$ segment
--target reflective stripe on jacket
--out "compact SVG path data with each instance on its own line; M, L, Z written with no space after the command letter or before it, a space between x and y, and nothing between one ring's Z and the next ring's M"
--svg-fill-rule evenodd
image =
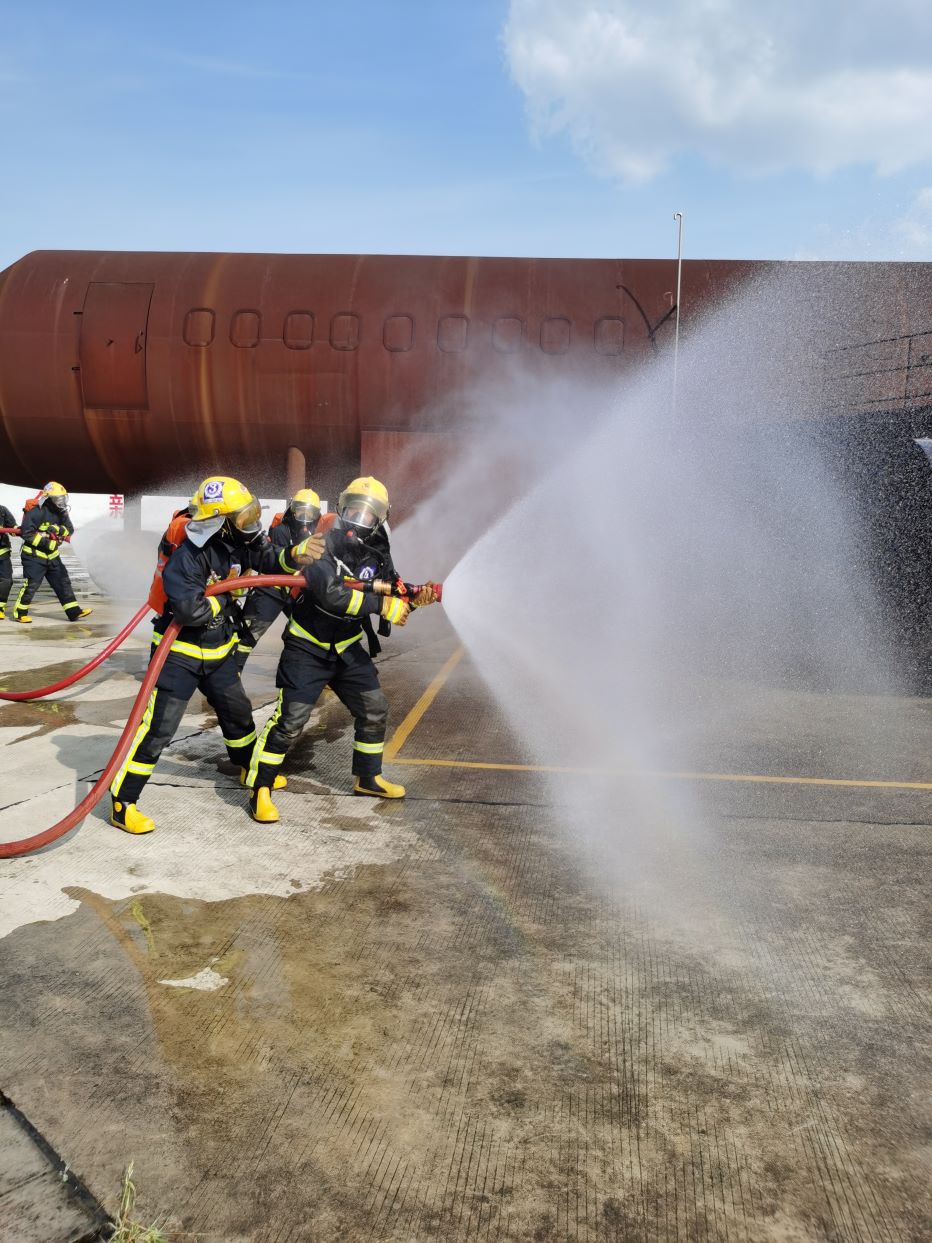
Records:
M363 637L365 631L359 623L380 612L382 597L347 585L346 578L372 578L381 564L381 557L359 541L349 541L343 531L335 529L328 534L324 556L303 570L304 588L295 601L290 622L285 635L285 643L312 651L318 656L328 656L334 660Z
M195 660L219 660L235 650L242 620L239 608L230 595L225 593L209 597L204 594L208 585L239 576L249 570L274 572L274 551L265 539L252 546L242 548L226 543L218 532L200 548L186 537L169 559L163 570L162 578L167 600L165 609L154 625L156 644L172 621L178 621L183 627L171 647L172 653Z

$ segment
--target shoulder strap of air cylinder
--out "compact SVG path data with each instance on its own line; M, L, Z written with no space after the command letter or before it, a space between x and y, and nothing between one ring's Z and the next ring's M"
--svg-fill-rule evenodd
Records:
M379 655L382 649L378 638L373 627L370 615L366 615L362 621L362 628L366 636L370 656L373 660Z

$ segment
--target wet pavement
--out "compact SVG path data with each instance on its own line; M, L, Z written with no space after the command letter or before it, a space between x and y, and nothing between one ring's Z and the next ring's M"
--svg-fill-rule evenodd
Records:
M0 1087L112 1213L124 1165L134 1160L140 1219L164 1215L168 1239L212 1243L457 1240L614 1240L924 1240L932 1238L932 949L932 702L707 682L696 689L695 714L719 705L707 729L679 727L664 776L633 784L591 772L565 739L548 755L525 755L439 610L430 610L392 640L381 668L397 731L389 773L409 786L404 802L376 805L348 793L351 734L342 705L328 697L288 762L279 826L254 825L205 705L197 699L143 798L159 829L139 840L110 829L99 810L61 844L27 860L0 863ZM0 706L0 840L45 828L71 807L109 757L138 685L147 646L146 626L121 654L55 701ZM84 625L67 627L47 604L30 631L0 624L0 688L46 683L91 657L132 611L103 604ZM248 667L246 682L261 721L272 708L276 639L269 634ZM26 1238L8 1212L0 1189L0 1240Z

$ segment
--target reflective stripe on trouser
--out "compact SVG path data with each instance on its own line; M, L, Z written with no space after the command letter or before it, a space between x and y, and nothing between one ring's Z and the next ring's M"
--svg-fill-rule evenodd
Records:
M384 742L388 718L388 703L379 685L377 672L371 659L360 648L353 649L352 660L327 661L297 648L285 646L278 668L279 699L267 725L260 735L247 778L248 783L256 787L270 787L283 758L298 739L324 687L329 685L355 718L355 739L352 762L352 773L368 777L381 772Z
M181 722L187 705L187 699L172 696L156 687L152 694L128 755L110 787L110 793L128 804L137 802L165 746L171 741Z
M125 764L111 786L111 792L127 803L136 803L163 750L177 731L187 705L195 690L200 690L216 714L230 760L241 769L247 767L256 739L251 706L240 681L233 652L219 662L199 662L171 653L165 663Z
M9 598L12 588L13 581L12 564L11 559L9 555L3 556L0 549L0 604L5 605ZM5 550L8 554L10 550Z
M247 786L264 785L271 788L277 770L282 763L287 752L300 735L313 709L313 704L302 702L288 703L287 710L283 700L285 693L280 688L276 705L265 726L258 736L247 771Z
M24 581L15 605L15 613L28 613L28 607L45 577L57 597L70 621L74 620L81 614L81 606L74 600L74 591L66 566L59 560L44 561L32 556L23 556L22 561Z

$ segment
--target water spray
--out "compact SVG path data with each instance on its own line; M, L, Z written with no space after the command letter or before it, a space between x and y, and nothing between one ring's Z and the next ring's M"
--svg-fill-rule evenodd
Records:
M673 213L674 221L678 222L677 267L675 306L674 334L671 408L672 418L676 420L677 408L678 359L679 351L680 311L682 280L683 230L683 212L677 211Z

